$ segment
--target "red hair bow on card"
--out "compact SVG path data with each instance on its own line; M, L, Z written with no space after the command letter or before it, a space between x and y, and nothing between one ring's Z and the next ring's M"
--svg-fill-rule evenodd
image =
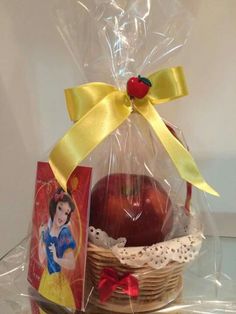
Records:
M111 268L104 268L101 274L98 286L99 293L99 297L101 302L106 302L106 301L117 288L121 288L123 293L129 295L127 296L136 297L139 295L139 287L137 278L133 276L133 275L129 273L125 273L121 276L115 269Z
M55 203L56 202L63 200L63 198L65 194L65 192L61 191L60 193L56 193L54 196Z

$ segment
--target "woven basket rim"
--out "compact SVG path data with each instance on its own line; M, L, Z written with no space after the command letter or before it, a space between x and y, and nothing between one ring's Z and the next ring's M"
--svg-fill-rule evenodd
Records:
M95 252L112 254L114 258L118 260L118 259L114 254L110 248L104 248L96 245L89 241L88 242L88 249L87 247L88 252ZM167 265L166 265L161 269L163 269L179 265L185 265L188 263L184 262L180 263L180 262L171 260ZM136 268L139 268L152 267L146 263L143 265Z

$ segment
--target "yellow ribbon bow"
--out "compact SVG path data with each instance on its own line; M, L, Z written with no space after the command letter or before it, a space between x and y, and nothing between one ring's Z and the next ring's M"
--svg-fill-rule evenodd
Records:
M75 167L91 153L93 149L124 122L134 110L143 116L151 126L164 147L182 178L201 190L217 196L219 195L214 189L207 184L198 169L196 164L191 155L175 137L171 133L155 109L154 105L168 102L188 94L182 67L173 67L156 72L149 76L152 86L146 96L142 99L130 99L127 93L105 83L94 82L65 90L67 106L70 117L75 123L64 136L55 146L50 155L49 162L56 178L64 190L67 190L67 182Z

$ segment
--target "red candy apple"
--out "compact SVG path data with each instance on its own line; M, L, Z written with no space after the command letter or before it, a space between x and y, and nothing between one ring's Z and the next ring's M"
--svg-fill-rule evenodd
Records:
M132 77L128 80L127 85L127 92L130 97L138 98L140 99L146 96L149 90L149 89L152 85L150 81L146 78L139 75L138 77Z
M167 194L160 184L154 179L148 176L143 175L125 174L118 173L106 176L96 183L92 191L91 198L91 205L90 224L96 228L100 228L113 238L126 237L127 241L127 246L142 246L151 245L155 243L163 241L165 236L170 230L172 226L172 215L171 202Z

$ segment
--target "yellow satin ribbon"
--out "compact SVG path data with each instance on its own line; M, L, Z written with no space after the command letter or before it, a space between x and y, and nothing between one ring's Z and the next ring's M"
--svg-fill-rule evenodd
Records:
M78 164L88 156L96 146L121 125L129 116L134 110L143 116L151 126L164 147L182 178L196 187L210 194L218 196L218 193L210 186L205 181L199 171L195 162L190 154L168 129L163 121L155 109L154 105L165 103L188 94L187 88L182 67L175 67L159 71L149 76L152 86L146 96L142 100L136 99L131 100L127 93L105 83L96 82L83 85L65 90L67 108L71 119L75 123L64 136L55 146L50 155L49 162L55 176L62 188L67 189L67 182L71 174Z

